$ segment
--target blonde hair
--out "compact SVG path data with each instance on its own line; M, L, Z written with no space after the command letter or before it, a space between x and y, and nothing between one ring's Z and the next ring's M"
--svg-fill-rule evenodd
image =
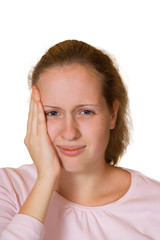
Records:
M76 40L67 40L62 42L61 42L52 47L45 53L37 64L29 74L28 82L30 88L38 82L41 73L42 73L49 68L56 66L63 66L67 64L78 63L85 65L88 64L91 66L103 76L103 94L105 98L107 104L112 111L113 107L113 101L118 99L119 103L119 109L115 128L110 131L110 137L109 142L107 148L105 152L105 161L111 165L117 165L119 160L125 152L130 142L131 138L131 131L132 123L130 115L129 106L129 101L127 91L117 68L114 62L109 55L94 47L84 42Z

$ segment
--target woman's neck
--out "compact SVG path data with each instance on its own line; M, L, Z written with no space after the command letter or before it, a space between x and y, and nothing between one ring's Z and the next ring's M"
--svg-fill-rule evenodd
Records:
M62 174L59 180L56 190L58 193L70 201L84 205L89 205L94 204L104 197L106 197L106 193L108 192L108 193L112 191L112 177L115 167L109 165L105 163L104 167L100 167L94 171L87 172L83 173L74 173L68 172L63 169Z

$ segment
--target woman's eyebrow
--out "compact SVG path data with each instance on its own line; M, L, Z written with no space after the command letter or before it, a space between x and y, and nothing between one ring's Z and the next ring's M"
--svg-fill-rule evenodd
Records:
M87 106L100 107L100 105L92 104L80 104L82 105L78 105L73 108L73 110L77 108ZM43 107L55 108L60 109L62 109L60 107L47 105L43 105Z

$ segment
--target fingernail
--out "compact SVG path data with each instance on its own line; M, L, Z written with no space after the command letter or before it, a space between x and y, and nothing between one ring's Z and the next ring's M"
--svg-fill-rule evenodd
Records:
M36 87L34 86L32 86L32 91L35 95L36 91Z
M41 102L37 101L36 102L38 109L40 109L40 103Z

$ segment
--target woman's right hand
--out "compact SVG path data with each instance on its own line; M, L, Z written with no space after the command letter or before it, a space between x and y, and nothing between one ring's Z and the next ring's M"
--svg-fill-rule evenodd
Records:
M55 178L56 181L59 177L61 173L61 168L60 164L59 159L47 131L47 127L46 122L43 106L40 100L40 95L39 91L37 87L33 86L32 88L32 92L28 117L27 128L27 133L24 142L35 165L37 169L38 177L44 177L51 176Z

